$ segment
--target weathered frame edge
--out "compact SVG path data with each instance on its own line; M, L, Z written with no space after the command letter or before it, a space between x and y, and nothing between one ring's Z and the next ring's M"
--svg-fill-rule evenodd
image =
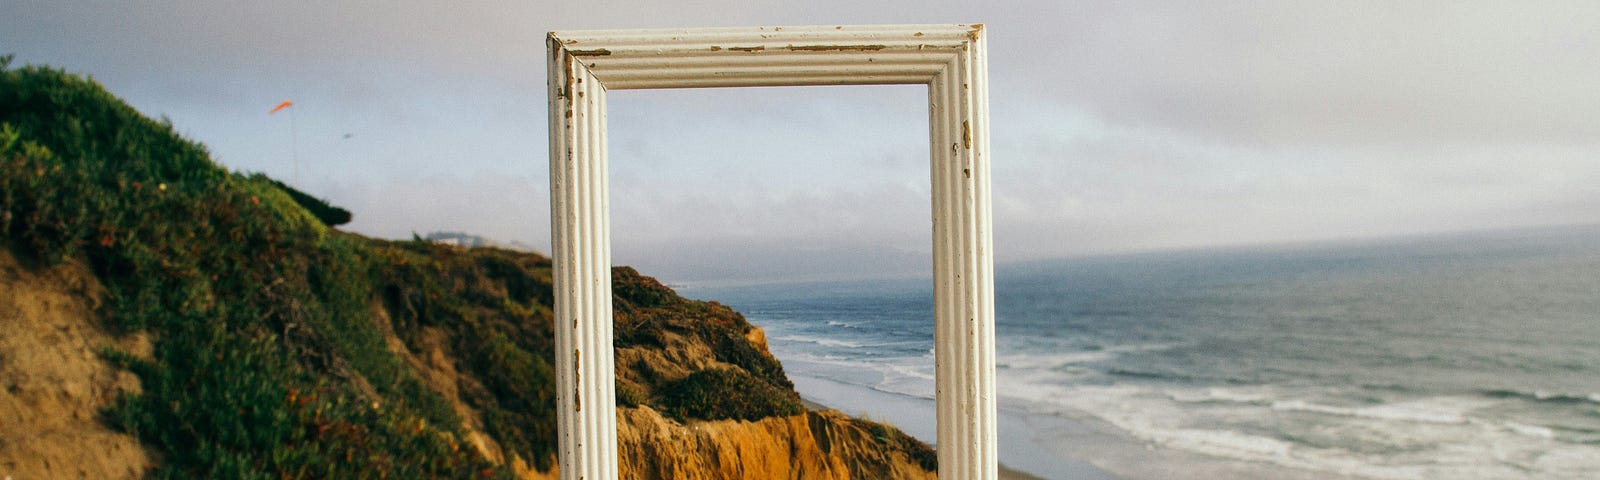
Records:
M606 149L605 94L609 88L670 88L866 84L927 84L929 97L935 315L935 352L939 474L941 478L994 479L997 474L992 237L986 44L981 25L957 25L844 27L840 26L552 33L548 37L552 257L555 300L558 458L562 479L612 479L618 476L610 276L609 192Z

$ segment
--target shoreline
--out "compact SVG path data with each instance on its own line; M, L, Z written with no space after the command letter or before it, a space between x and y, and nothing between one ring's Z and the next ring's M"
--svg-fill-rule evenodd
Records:
M892 425L912 436L937 447L933 400L888 393L832 380L789 373L807 407L836 410L846 414ZM1113 480L1121 477L1083 460L1066 456L1030 425L1037 421L1009 409L1001 408L998 428L1005 445L1000 451L1000 478L1008 480L1041 480L1064 479ZM1063 419L1058 423L1065 425L1072 423Z
M1001 463L998 467L1000 480L1045 480L1040 477L1029 473L1012 469ZM802 396L801 401L804 407L810 411L825 411L829 410L847 413L817 402Z
M1041 477L1030 473L1010 468L1003 463L998 465L998 475L1000 480L1046 480ZM804 397L800 400L805 408L812 411L825 411L827 410L840 411L840 410L818 403Z
M1015 480L1115 479L1224 478L1243 480L1354 480L1361 478L1330 471L1317 471L1213 456L1167 447L1138 439L1085 412L1067 416L1033 412L1003 399L998 409L1001 471L1001 478ZM818 407L893 425L910 435L937 447L934 403L931 399L894 394L829 379L789 373L808 408Z

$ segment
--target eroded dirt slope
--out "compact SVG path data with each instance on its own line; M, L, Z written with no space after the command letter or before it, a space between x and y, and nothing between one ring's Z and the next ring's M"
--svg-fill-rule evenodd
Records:
M76 262L43 268L18 259L9 249L0 248L0 477L19 479L53 479L76 478L105 479L139 478L155 459L133 436L112 431L98 418L100 410L126 391L139 391L139 382L131 373L116 368L99 356L101 348L111 346L136 355L148 355L150 342L139 336L117 340L103 329L95 313L106 292L88 270Z

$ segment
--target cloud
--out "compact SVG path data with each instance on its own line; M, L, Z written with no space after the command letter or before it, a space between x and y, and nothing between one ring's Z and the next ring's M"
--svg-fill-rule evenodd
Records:
M77 62L103 76L157 78L167 86L186 77L207 79L184 87L203 99L216 99L206 83L231 74L309 90L321 82L359 86L365 77L405 72L452 85L492 82L503 88L542 90L544 31L557 28L611 28L828 22L843 18L857 23L985 21L991 24L993 68L997 83L1084 108L1114 123L1150 126L1237 142L1297 143L1550 142L1593 144L1600 135L1600 124L1589 119L1600 103L1591 86L1600 81L1600 4L1589 2L1184 2L1020 2L1001 8L895 2L868 5L723 2L683 2L672 4L521 2L262 2L97 2L24 2L6 25L8 42L28 59ZM344 98L360 98L364 88L333 88Z
M1145 125L1228 141L1279 144L1554 142L1594 145L1600 137L1600 125L1589 118L1600 106L1600 98L1590 86L1600 81L1600 6L1591 2L1099 2L1075 5L1074 13L1054 19L1047 33L1030 27L1029 43L1049 41L1049 55L1031 49L1037 61L993 73L1027 83L1020 88L1048 95L1064 103L1083 106L1115 123Z
M1600 222L1593 205L1600 197L1591 185L1600 180L1600 163L1593 161L1594 148L1571 145L1310 145L1294 147L1220 143L1202 137L1154 134L1143 130L1101 126L1082 136L1050 136L1048 127L1018 132L1025 140L1013 155L1031 160L1018 164L995 164L995 218L998 256L1013 259L1038 258L1066 250L1089 253L1383 236L1472 229Z
M24 1L7 3L0 41L23 62L43 62L91 74L147 114L169 116L181 131L207 144L224 165L292 180L297 150L305 188L355 211L354 231L390 238L436 230L460 230L547 247L544 33L553 29L844 23L986 22L991 55L996 254L1002 261L1146 249L1355 237L1503 226L1598 222L1600 124L1592 119L1600 103L1600 4L1589 2L1011 2L1002 7L955 2L496 2L347 1L337 2ZM928 241L926 107L916 87L614 92L610 117L616 257L669 278L915 271L924 259ZM293 119L263 113L286 97L297 101Z

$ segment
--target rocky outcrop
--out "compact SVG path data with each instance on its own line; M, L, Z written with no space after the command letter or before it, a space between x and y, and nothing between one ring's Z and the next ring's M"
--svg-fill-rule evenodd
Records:
M755 421L732 420L676 422L647 407L619 409L619 469L625 479L702 479L706 480L767 479L932 479L936 474L925 469L909 456L907 450L891 446L870 426L836 411L811 411L798 415L766 418Z
M890 426L850 417L836 411L806 411L767 345L764 332L727 306L685 299L652 278L623 267L614 272L617 337L615 343L618 395L619 474L625 479L921 479L934 477L933 450ZM461 339L474 333L447 322L406 332L407 316L415 315L404 301L391 301L371 307L392 351L414 369L429 388L445 398L462 421L460 427L469 443L488 459L511 467L516 476L527 479L555 478L554 468L537 469L533 463L554 464L551 458L531 459L494 437L485 408L499 408L500 403L482 395L493 371L471 368ZM456 287L440 296L505 296L519 277L538 283L549 281L540 273L548 260L528 254L431 246L441 268L428 274ZM686 409L672 397L692 374L711 371L736 373L735 377L766 391L713 392L738 406L749 407L753 398L774 397L754 408ZM473 264L493 264L499 257L537 260L509 262L526 266L528 274L493 276ZM513 339L520 343L548 343L549 326L539 325L533 336ZM769 405L783 405L783 409L763 410Z

